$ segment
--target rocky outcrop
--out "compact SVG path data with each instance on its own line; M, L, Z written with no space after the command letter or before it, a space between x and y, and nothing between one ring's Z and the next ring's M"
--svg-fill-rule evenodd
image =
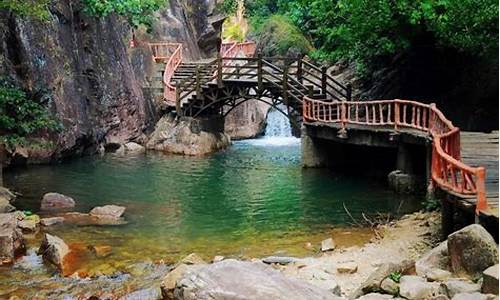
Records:
M47 193L42 197L41 204L41 210L45 210L64 209L72 208L76 205L74 199L68 196L62 194L56 193L50 192L52 193Z
M338 299L341 298L324 289L319 288L304 282L286 277L279 272L264 264L259 262L246 262L229 259L214 264L199 266L184 273L180 280L177 281L173 294L175 299L183 300L206 299L232 299L236 297L239 299L285 299L289 300L294 299Z
M450 262L449 263L448 249L448 245L446 240L436 247L429 251L423 256L415 262L416 273L420 276L425 276L434 269L439 269L448 270Z
M0 213L7 213L15 211L15 207L10 203L15 200L16 196L9 190L3 187L0 187ZM1 176L0 179L1 181Z
M178 154L189 155L204 155L212 153L225 148L230 145L230 139L227 135L223 133L223 119L217 118L204 119L200 118L192 118L184 117L177 120L171 115L166 115L160 119L146 146L149 149Z
M257 100L249 100L244 102L232 110L225 118L224 130L233 140L253 138L257 137L263 134L266 126L266 122L267 114L270 108L271 107L267 104Z
M25 246L23 236L21 231L18 227L18 219L16 213L7 213L3 214L0 214L0 265L4 264L8 264L12 263L14 259L25 251Z
M70 249L64 241L58 237L46 233L37 254L41 255L45 261L53 265L59 269L63 274L65 265L64 262L64 258L70 253Z
M448 236L448 252L450 257L451 267L454 272L462 272L464 271L471 275L479 275L487 268L498 263L498 246L491 235L481 226L476 224L472 224Z
M40 220L40 224L43 226L47 226L45 227L56 225L64 222L64 218L62 217L51 217L49 218L43 218Z

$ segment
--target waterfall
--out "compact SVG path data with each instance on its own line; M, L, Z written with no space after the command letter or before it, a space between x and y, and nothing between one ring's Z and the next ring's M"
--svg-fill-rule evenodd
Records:
M269 138L270 137L292 137L291 127L288 118L276 109L271 108L267 116L267 124L264 136ZM280 109L284 109L281 106Z
M263 137L257 139L247 140L246 143L259 146L282 146L295 145L300 144L300 138L293 137L290 123L288 118L283 114L275 108L271 108L268 113L267 118L267 124L264 135ZM286 111L286 106L281 106L279 107L282 111Z

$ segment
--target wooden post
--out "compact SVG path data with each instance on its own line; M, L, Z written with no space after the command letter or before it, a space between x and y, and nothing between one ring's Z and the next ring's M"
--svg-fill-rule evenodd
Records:
M262 53L259 51L257 55L257 77L258 89L258 93L261 94L263 90L263 75L262 68L263 60L262 62L263 56L262 58Z
M394 109L394 122L395 130L398 131L398 127L400 119L400 108L399 104L398 99L396 99Z
M479 167L478 169L477 167L476 178L477 197L476 208L476 214L478 215L481 210L486 210L488 207L486 196L486 189L485 185L486 171L484 167Z
M223 71L223 60L221 55L219 51L217 59L217 83L219 88L222 88L223 84L223 79L222 75Z
M288 69L289 67L286 60L285 59L285 63L283 71L283 84L282 82L283 88L283 99L284 103L288 106L288 84L287 80L288 74Z
M347 84L346 89L347 87L347 101L351 101L352 99L352 86L351 84Z
M308 96L311 98L313 98L314 94L314 87L311 85L309 85L308 88Z
M201 99L201 78L200 67L201 66L197 65L196 70L196 84L195 82L196 97L197 99Z
M322 94L325 95L327 94L327 68L324 66L322 66L321 69L322 75L321 84L322 90Z
M302 59L299 57L297 61L297 79L302 85L303 81L303 76L302 63Z
M178 86L176 86L176 99L175 97L176 103L176 111L178 117L182 116L181 105L180 94L180 90Z

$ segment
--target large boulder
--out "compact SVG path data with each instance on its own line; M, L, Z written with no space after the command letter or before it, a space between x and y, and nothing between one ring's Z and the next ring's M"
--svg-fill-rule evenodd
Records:
M75 203L74 199L68 196L62 194L51 192L50 193L46 193L43 197L41 203L41 209L43 210L60 209L64 209L71 208L75 207Z
M41 245L37 253L42 256L45 261L55 266L62 272L64 271L64 259L67 254L69 254L70 250L67 244L60 238L46 233L43 240Z
M349 295L349 299L356 299L360 297L365 294L379 291L381 288L382 281L393 273L397 272L403 274L410 274L414 273L415 262L411 260L404 260L397 263L387 263L383 264L373 271L367 279L353 292Z
M260 262L253 262L237 261L232 259L228 259L217 263L199 266L193 270L188 270L181 279L177 281L174 293L175 299L184 300L201 300L208 299L212 300L221 299L245 299L249 300L256 299L284 299L288 300L295 299L341 299L328 291L299 280L285 277L282 273Z
M189 155L204 155L212 153L225 148L230 145L230 137L224 133L223 123L223 119L213 118L193 118L183 117L178 120L170 115L164 115L158 122L146 146L149 149L178 154Z
M490 267L483 272L483 279L482 290L481 288L482 293L499 295L499 265L497 264L495 265Z
M427 273L435 269L449 270L449 266L448 245L446 240L434 248L429 251L425 254L419 259L415 263L415 267L417 275L422 276L427 276Z
M476 224L473 224L466 227L449 235L448 240L448 252L450 257L451 267L454 272L462 272L464 271L472 275L479 275L487 268L498 263L498 247L492 236L481 226Z
M0 214L0 265L7 263L7 264L12 263L16 256L22 254L25 250L25 246L23 236L21 231L18 227L18 221L16 213L7 213L5 214Z

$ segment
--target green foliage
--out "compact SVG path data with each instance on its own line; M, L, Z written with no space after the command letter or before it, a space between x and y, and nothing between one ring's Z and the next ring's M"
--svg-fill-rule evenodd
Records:
M104 17L114 13L127 18L131 26L137 27L142 24L150 27L154 20L153 13L161 8L166 1L164 0L83 0L85 7L85 11L91 15L99 17Z
M26 144L26 137L43 129L51 131L62 129L61 125L50 116L44 105L27 96L25 92L20 89L7 79L0 79L0 138L9 145Z
M217 3L217 5L216 10L223 13L227 15L231 15L235 13L237 9L238 5L238 1L236 0L224 0L224 1Z
M419 43L424 43L438 47L449 47L481 57L496 57L498 49L498 2L494 0L379 0L375 1L359 0L335 0L329 1L317 0L247 0L247 9L255 29L259 30L264 20L275 14L281 14L293 22L301 31L313 41L316 49L310 55L314 58L322 60L335 60L346 58L356 61L361 70L366 69L366 64L372 62L375 58L387 56L406 50Z
M440 201L434 197L430 196L428 196L422 203L423 209L427 211L435 211L439 209L440 207Z
M292 24L286 17L278 15L274 15L262 21L261 27L257 30L258 39L262 41L263 44L267 45L264 49L264 55L293 55L306 54L312 51L313 48L310 42L295 25Z
M245 33L242 29L239 23L232 23L228 20L226 20L224 25L223 38L225 40L235 41L239 42L243 42L245 39Z
M392 272L389 276L390 279L397 283L399 283L402 276L403 275L399 272Z
M50 4L51 0L0 0L0 9L8 10L16 14L21 16L32 17L36 19L42 20L46 20L49 16L48 11L48 5Z

